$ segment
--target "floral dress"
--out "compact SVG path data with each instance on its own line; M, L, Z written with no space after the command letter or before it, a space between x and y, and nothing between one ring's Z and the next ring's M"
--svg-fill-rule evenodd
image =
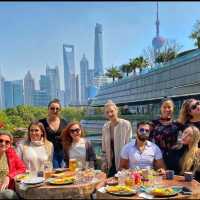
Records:
M164 161L165 161L165 163L168 167L168 162L171 162L168 160L168 156L169 150L173 148L177 143L178 136L182 133L183 127L180 123L173 121L170 122L165 124L160 121L160 119L158 119L152 121L153 126L152 130L150 134L149 140L153 142L158 145L162 152Z

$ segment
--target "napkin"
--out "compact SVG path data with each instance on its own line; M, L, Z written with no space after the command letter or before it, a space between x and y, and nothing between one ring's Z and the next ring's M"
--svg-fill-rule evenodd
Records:
M138 196L143 198L146 199L153 199L154 197L155 196L145 193L141 192L143 193L139 193Z

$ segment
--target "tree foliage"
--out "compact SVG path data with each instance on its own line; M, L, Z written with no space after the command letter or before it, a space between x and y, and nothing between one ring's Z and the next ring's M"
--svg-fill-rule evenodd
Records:
M193 29L189 37L195 41L195 44L194 42L195 46L198 46L196 47L200 48L200 20L197 20L195 24L193 25Z
M111 68L107 69L107 71L105 75L108 77L113 79L113 83L115 80L115 78L119 78L122 77L121 72L116 66L112 66Z

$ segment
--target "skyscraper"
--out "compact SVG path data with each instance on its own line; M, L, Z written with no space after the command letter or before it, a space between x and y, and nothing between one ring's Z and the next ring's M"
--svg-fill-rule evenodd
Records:
M96 23L95 30L95 35L94 52L94 75L97 76L103 75L103 49L102 32L102 25L98 23Z
M53 98L58 98L59 100L60 96L60 80L58 66L54 67L56 68L51 68L48 66L46 66L46 75L49 89L48 87L48 90L50 98L50 100L55 99Z
M9 108L24 104L24 100L23 87L23 80L16 80L14 81L5 81L4 86L5 102L5 107L8 108Z
M14 107L20 105L24 104L24 95L23 90L24 92L23 85L23 80L14 80L16 81L12 81L13 87L13 105Z
M12 81L5 81L4 84L4 88L5 102L5 108L9 108L13 107L13 88Z
M88 94L88 74L89 66L88 61L85 56L85 54L84 54L80 62L80 79L81 95L81 104L87 104Z
M30 71L29 70L25 76L24 81L24 103L28 105L33 105L33 96L32 96L35 89L35 83Z
M152 42L153 48L154 46L154 50L156 57L160 52L160 50L164 43L165 43L165 39L159 35L159 27L160 23L159 20L159 16L158 1L157 4L157 10L156 14L157 18L156 19L156 37L153 38Z
M72 105L76 104L76 83L75 66L74 50L74 46L72 45L63 44L63 56L64 70L64 74L65 92L65 105L74 104Z
M45 75L40 75L39 86L40 84L40 89L41 91L45 91L50 92L48 91L49 87L49 81L47 76Z

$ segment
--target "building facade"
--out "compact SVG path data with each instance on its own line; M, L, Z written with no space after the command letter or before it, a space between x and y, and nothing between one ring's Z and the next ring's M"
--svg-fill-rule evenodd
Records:
M136 76L131 76L120 80L116 82L105 85L101 87L95 99L92 103L92 105L98 105L96 106L104 105L108 99L112 99L116 103L120 105L131 104L141 104L150 102L154 102L166 96L173 98L188 97L188 99L190 95L195 95L200 94L200 48L185 55L170 61L165 64L161 64L153 67L152 69L148 69L145 73L142 73Z
M46 83L48 83L47 88L49 89L47 89L50 99L51 100L55 98L61 99L60 98L60 80L58 66L54 67L56 68L51 68L48 66L46 66Z
M98 23L96 23L95 29L95 33L94 50L94 76L99 76L103 75L104 71L103 73L103 42L102 38L103 32L102 25Z
M88 74L89 66L88 61L85 56L84 54L80 62L80 80L81 96L81 103L82 105L87 104L88 100L88 82L89 82L88 78Z
M65 105L70 105L68 104L75 105L77 101L76 96L76 82L75 65L74 48L74 47L75 46L71 45L64 44L63 47L63 56L64 70L64 74L65 92Z
M35 83L30 71L29 70L25 76L24 81L24 104L29 105L33 105L33 98L32 96L35 89Z

